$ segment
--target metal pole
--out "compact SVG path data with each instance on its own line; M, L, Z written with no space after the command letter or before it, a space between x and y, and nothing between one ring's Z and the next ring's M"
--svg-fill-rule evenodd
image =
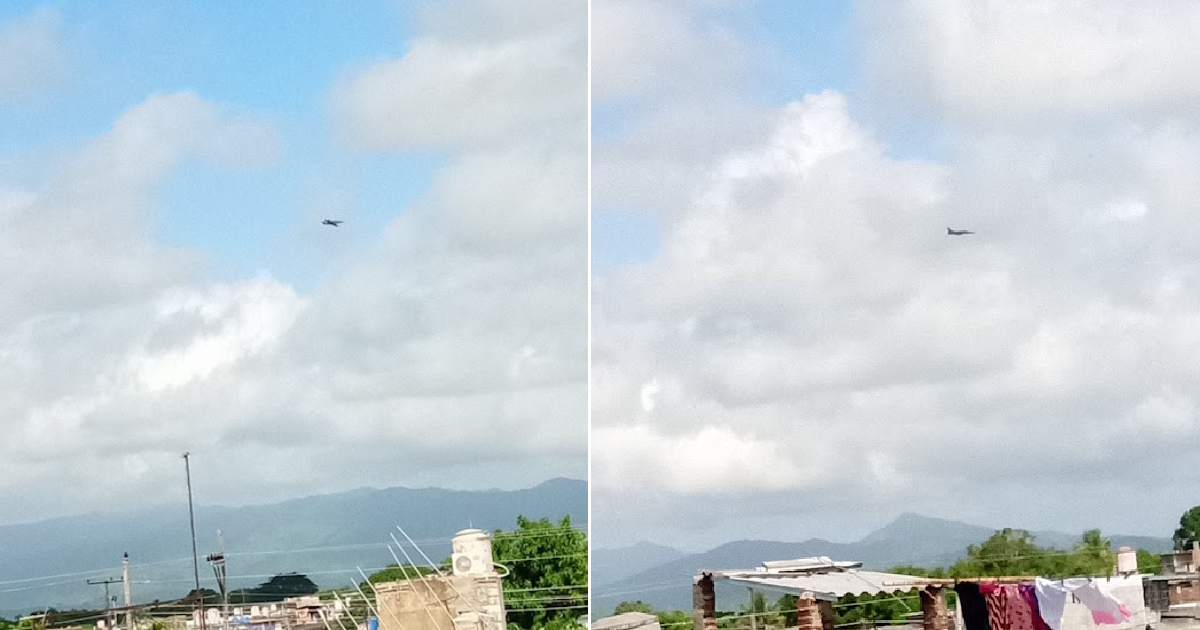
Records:
M125 617L127 630L135 630L132 611L131 587L129 573L129 560L127 551L124 556L123 565L123 585L125 605L126 610Z
M191 531L194 567L195 586L195 590L197 598L198 620L199 626L201 630L206 630L205 615L203 597L200 587L198 564L198 556L195 531L194 514L192 495L192 489L190 479L190 467L189 452L185 452L182 456L185 462L185 469L187 477L187 483L189 507L189 515Z

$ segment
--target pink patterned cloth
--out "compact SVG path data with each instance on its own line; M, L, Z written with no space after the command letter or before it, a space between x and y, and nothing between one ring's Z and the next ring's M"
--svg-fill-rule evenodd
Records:
M1038 615L1031 607L1029 602L1023 597L1018 585L1004 585L999 588L1003 594L1001 598L1007 607L1011 630L1035 630L1034 618Z
M1037 596L1035 586L1031 584L1022 584L1018 586L1018 592L1020 597L1026 604L1032 614L1032 622L1033 630L1051 630L1042 617L1038 604Z
M992 630L1020 630L1013 626L1008 599L1008 594L1002 585L980 583L980 591L984 598L987 606L989 621Z

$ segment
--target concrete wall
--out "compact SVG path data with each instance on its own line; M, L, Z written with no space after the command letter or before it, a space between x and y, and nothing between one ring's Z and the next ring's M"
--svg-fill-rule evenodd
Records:
M378 585L379 630L454 630L453 615L446 610L454 611L456 596L449 583L444 580L430 579L426 581L400 582Z

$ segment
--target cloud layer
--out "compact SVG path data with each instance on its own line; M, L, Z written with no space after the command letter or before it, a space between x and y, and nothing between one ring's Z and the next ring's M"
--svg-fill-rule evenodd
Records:
M330 77L332 116L356 149L395 152L422 145L444 152L448 161L427 193L395 217L373 244L342 260L304 293L266 274L220 282L210 279L206 254L155 242L156 194L173 172L199 160L234 168L268 168L286 150L268 119L252 118L191 92L153 94L121 115L108 131L80 145L35 186L0 182L0 256L9 271L0 282L0 388L9 393L0 402L6 438L0 446L0 502L9 521L123 505L132 507L180 499L183 451L192 451L198 501L241 503L373 485L525 486L555 475L584 475L586 446L586 79L586 12L581 2L567 2L530 28L428 29L402 57ZM494 82L483 105L467 87L482 77ZM528 52L551 41L557 46L553 60L540 60ZM429 24L453 21L433 10ZM541 98L553 103L530 111Z
M905 115L931 116L954 150L942 163L896 159L876 131L870 107L852 108L853 95L815 91L763 115L766 133L748 127L723 149L692 156L692 176L667 181L675 189L636 196L647 178L597 180L597 208L636 198L662 218L661 248L656 259L596 278L593 386L595 532L614 544L642 538L715 542L743 536L793 538L858 535L903 510L917 510L992 523L1079 529L1093 525L1161 535L1191 502L1179 485L1147 473L1157 461L1197 463L1188 445L1199 435L1194 397L1200 304L1194 297L1197 267L1187 242L1195 229L1196 182L1185 175L1200 149L1200 130L1184 110L1191 84L1138 41L1149 27L1169 42L1186 35L1189 10L1177 3L1158 2L1154 20L1118 19L1116 6L1048 3L1035 20L1001 2L863 4L856 19L866 58L893 82L867 85L863 94L918 94ZM621 134L596 151L620 160L673 149L666 138L651 146ZM1112 513L1112 499L1133 494L1144 511ZM1055 56L1035 41L1080 42L1071 55ZM657 115L653 104L634 110L626 130ZM948 239L946 226L977 230L972 238ZM1123 86L1108 90L1101 75Z

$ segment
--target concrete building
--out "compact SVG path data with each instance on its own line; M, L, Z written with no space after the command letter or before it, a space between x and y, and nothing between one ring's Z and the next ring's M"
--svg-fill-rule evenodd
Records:
M629 612L600 619L590 625L591 630L661 630L661 626L656 615L639 612Z
M377 584L379 616L379 630L506 630L507 623L501 582L502 576L496 572L493 559L490 535L482 530L472 529L459 532L452 541L452 573L448 575L438 574L417 579L381 584Z
M717 630L715 583L720 582L757 591L794 595L797 599L798 630L834 630L836 601L845 595L917 594L921 610L915 611L908 623L923 630L961 630L964 626L957 610L948 609L945 595L957 582L953 579L931 579L865 570L856 562L836 562L824 556L788 561L766 562L759 568L744 570L716 570L703 572L693 580L694 630ZM1141 630L1159 622L1159 616L1146 609L1142 576L1135 574L1096 578L1102 588L1123 603L1131 613L1131 618L1123 623L1103 626L1108 630ZM1097 630L1090 610L1079 601L1067 601L1061 623L1061 630ZM1026 582L1032 578L980 578L981 581ZM889 624L889 628L904 627Z

